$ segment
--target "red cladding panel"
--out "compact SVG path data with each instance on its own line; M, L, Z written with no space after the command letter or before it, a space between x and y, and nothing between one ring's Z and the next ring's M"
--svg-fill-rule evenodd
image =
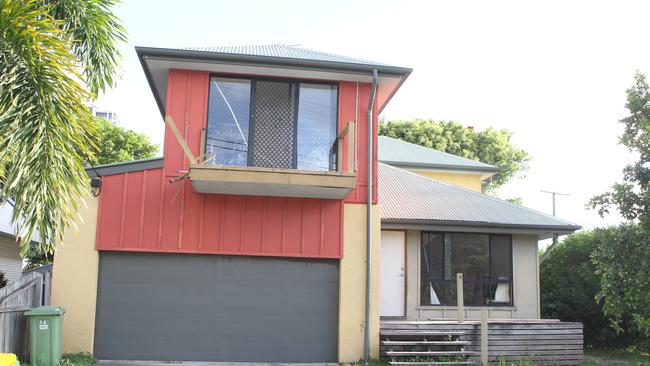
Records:
M183 174L189 167L189 162L170 130L166 127L164 146L164 168L108 176L104 178L99 207L97 241L97 250L114 250L305 257L322 258L342 258L343 200L306 199L300 198L196 194L187 180L177 183L169 183L169 178ZM206 72L179 70L171 70L168 81L167 110L196 157L199 153L201 130L205 128L210 74ZM346 197L345 202L366 203L366 177L367 125L366 116L371 84L340 82L339 87L339 128L343 128L347 122L358 120L355 137L357 145L357 187ZM377 119L376 112L373 120L374 138L373 201L376 202L376 173Z
M367 133L368 129L367 116L367 110L371 88L371 84L366 83L346 82L339 82L339 131L350 121L358 120L357 127L355 136L357 148L357 188L348 194L345 201L351 203L363 203L367 202ZM376 151L377 145L377 124L376 103L375 106L373 116L373 203L377 203L377 155ZM344 144L344 156L347 156L347 144ZM347 167L347 163L343 165Z
M191 253L255 255L324 258L341 258L342 201L298 198L198 194L193 192L189 182L170 183L161 179L163 169L156 169L104 177L100 199L100 214L98 219L97 250L116 250Z

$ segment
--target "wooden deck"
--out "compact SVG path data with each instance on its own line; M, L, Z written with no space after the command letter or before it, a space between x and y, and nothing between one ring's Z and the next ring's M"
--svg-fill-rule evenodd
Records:
M557 320L489 320L488 325L488 357L490 362L527 360L540 365L579 365L583 358L583 323L573 322L561 322ZM449 334L448 339L464 346L460 350L469 356L466 358L478 364L480 352L480 321L468 320L461 324L455 321L443 320L419 321L381 320L381 357L391 358L391 356L421 353L415 356L423 356L437 352L444 352L447 348L433 348L436 343L431 343L427 335L436 334ZM422 362L420 357L420 365L436 363ZM398 360L392 358L393 363L399 364Z

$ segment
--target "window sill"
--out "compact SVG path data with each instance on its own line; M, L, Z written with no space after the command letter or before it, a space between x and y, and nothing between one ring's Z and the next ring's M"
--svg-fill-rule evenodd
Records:
M512 305L494 306L495 305L489 306L471 306L465 305L464 308L466 310L479 310L485 308L491 311L496 310L517 311L517 307ZM433 305L420 305L415 307L418 310L440 310L453 311L457 310L457 306Z
M311 171L288 169L249 167L241 167L217 165L191 165L189 172L189 176L196 193L249 195L337 199L343 199L350 191L356 187L356 173L329 171Z

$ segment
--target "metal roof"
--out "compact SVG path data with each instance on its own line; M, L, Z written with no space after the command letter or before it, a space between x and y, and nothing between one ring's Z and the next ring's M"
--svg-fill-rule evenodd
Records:
M278 45L244 46L199 47L173 48L135 47L136 51L161 113L165 116L168 71L172 69L200 70L209 72L248 75L264 75L297 79L332 80L362 82L371 82L374 69L379 73L378 108L382 110L412 71L411 68L394 66L382 63L310 50L305 48L278 44Z
M378 141L378 155L379 161L395 166L412 167L435 169L448 169L483 172L498 172L501 168L477 161L411 143L390 137L384 136L379 136Z
M393 65L339 55L316 51L300 47L280 44L272 44L270 45L227 46L199 47L185 47L181 49L187 50L214 53L267 57L289 59L318 61L349 64L355 64L372 66L395 67Z
M85 167L85 170L89 177L105 176L114 175L144 170L163 168L163 157L155 157L144 159L136 160L99 165Z
M483 194L441 182L385 164L380 163L378 170L378 183L380 207L382 223L467 226L500 227L563 232L570 232L580 229L579 225L521 206Z

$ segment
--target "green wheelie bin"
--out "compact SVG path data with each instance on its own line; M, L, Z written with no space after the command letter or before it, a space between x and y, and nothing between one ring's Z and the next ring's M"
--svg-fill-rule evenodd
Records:
M62 356L62 328L64 309L59 307L44 306L28 310L25 314L28 318L30 361L31 366L57 366Z

